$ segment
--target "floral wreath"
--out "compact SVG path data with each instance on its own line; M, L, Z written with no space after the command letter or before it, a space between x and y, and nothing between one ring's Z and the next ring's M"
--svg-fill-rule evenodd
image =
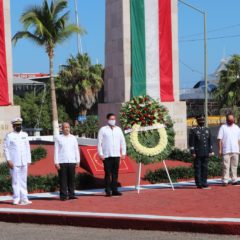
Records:
M128 102L124 103L121 109L120 114L120 121L124 131L126 139L128 151L129 155L138 162L146 164L155 162L163 160L167 158L171 152L174 145L174 138L175 134L173 128L173 123L168 113L168 110L157 101L148 96L139 96Z

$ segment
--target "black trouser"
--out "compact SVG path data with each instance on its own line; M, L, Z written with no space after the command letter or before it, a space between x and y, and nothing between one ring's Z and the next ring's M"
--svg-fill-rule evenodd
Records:
M208 169L208 163L209 157L205 156L200 157L198 156L197 156L194 161L194 168L195 178L195 182L197 186L205 186L207 185Z
M119 167L120 157L109 157L104 160L104 164L105 178L105 191L108 192L112 191L113 192L117 192L118 177L118 173Z
M76 194L74 193L75 185L75 172L76 164L74 163L63 163L61 164L60 165L60 170L58 171L60 187L60 198L66 199L68 197L72 197Z

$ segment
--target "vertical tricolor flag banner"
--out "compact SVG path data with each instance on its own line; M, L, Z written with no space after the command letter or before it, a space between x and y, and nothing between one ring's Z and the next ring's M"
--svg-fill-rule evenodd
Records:
M5 37L5 32L4 17L4 13L3 0L0 0L0 106L6 106L10 104L9 101L8 87L7 70L6 56Z
M173 84L172 48L172 21L171 0L130 0L131 37L131 55L132 69L131 92L131 97L147 94L156 99L158 99L162 102L170 102L174 101Z

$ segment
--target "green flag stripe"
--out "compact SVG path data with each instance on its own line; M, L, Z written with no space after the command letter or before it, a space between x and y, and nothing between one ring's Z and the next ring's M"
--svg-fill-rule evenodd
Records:
M145 21L144 4L144 0L130 0L131 6L130 4L131 10L131 50L132 68L131 91L131 97L133 97L141 95L146 94L146 65L145 42Z

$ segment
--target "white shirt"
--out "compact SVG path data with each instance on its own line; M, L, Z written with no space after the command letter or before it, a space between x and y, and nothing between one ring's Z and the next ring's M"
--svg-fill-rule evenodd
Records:
M225 124L221 126L217 138L222 141L222 152L223 154L234 153L239 153L239 148L240 132L240 128L235 124L234 124L231 126Z
M55 145L54 162L55 164L68 163L79 163L80 161L79 147L78 145L77 138L71 134L65 136L64 134L57 136L56 140L55 141Z
M19 132L14 131L6 135L5 139L4 140L3 148L5 155L7 161L12 161L14 166L24 166L31 162L31 153L30 146L28 138L28 134L22 131L18 133Z
M112 128L108 125L103 127L99 130L98 137L98 153L100 156L104 156L104 158L113 157L120 157L122 153L122 155L126 155L126 144L124 136L122 131L120 127L116 126Z

